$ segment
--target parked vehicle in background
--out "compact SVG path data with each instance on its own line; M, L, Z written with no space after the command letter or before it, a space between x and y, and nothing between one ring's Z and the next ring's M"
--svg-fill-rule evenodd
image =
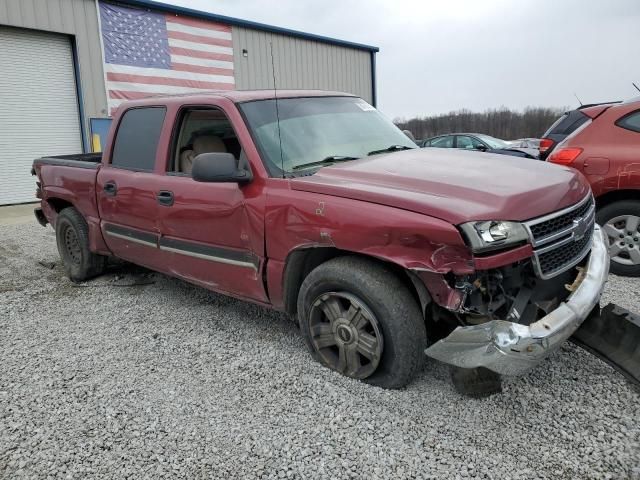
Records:
M539 149L540 139L534 138L525 138L509 141L508 142L511 147L522 148Z
M115 114L104 154L42 158L33 163L41 206L35 213L40 223L54 225L60 255L71 281L83 281L104 271L107 256L114 256L190 282L202 287L290 313L297 321L315 360L345 375L390 389L406 385L423 364L425 354L468 371L482 366L483 377L468 377L468 393L476 393L487 384L486 373L521 374L539 363L574 333L591 312L599 313L598 302L608 274L607 241L594 220L595 205L587 181L573 169L537 162L527 165L504 157L451 150L421 149L372 106L352 95L319 91L277 91L260 91L227 91L169 97L154 97L123 103Z
M613 102L608 102L582 105L577 109L565 112L562 116L555 121L543 135L538 146L539 152L539 158L543 160L547 159L556 146L576 130L590 119L596 116L609 106L621 102L615 101Z
M640 276L640 98L619 104L610 104L586 108L581 111L587 118L578 129L557 146L548 158L549 162L573 167L582 172L589 181L597 202L597 220L608 236L610 245L611 271L619 275Z
M506 141L483 134L471 133L455 133L436 136L422 141L420 147L447 148L454 148L478 151L504 155L508 155L534 159L538 156L537 150L510 146Z

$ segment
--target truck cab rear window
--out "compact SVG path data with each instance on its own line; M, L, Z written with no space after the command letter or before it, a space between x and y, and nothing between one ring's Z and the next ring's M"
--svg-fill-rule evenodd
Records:
M112 166L139 171L150 171L154 170L156 152L161 131L166 111L165 107L148 107L146 108L133 108L124 113L116 134L111 161Z

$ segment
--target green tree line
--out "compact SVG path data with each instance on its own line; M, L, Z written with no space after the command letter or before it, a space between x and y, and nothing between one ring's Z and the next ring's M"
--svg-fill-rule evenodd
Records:
M566 110L561 108L527 107L521 112L502 107L498 109L490 109L480 113L467 110L454 111L449 113L432 116L426 116L409 119L398 118L393 121L399 128L411 131L416 139L424 139L441 134L461 132L476 133L482 133L507 140L532 137L537 138L541 137L548 128Z

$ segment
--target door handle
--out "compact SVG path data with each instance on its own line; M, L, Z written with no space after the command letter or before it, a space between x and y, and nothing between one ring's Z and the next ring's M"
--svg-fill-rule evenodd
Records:
M108 182L104 184L103 189L106 194L110 196L115 196L117 192L117 186L115 182Z
M160 205L168 206L172 206L174 202L174 196L173 192L165 190L161 190L157 195L157 200Z

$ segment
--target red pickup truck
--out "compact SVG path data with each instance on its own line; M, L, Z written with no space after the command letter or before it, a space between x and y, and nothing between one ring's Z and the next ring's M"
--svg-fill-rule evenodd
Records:
M313 91L279 91L237 91L183 96L147 98L122 104L115 116L104 153L35 159L34 167L41 206L35 213L41 224L54 226L60 254L71 281L83 281L101 273L108 257L114 256L216 291L295 315L312 354L320 363L345 375L387 388L399 388L409 382L427 355L461 368L483 367L499 374L519 374L533 367L568 338L597 306L608 272L607 240L594 220L595 204L587 181L573 169L541 162L524 162L500 155L479 157L472 152L419 148L371 105L349 94Z

